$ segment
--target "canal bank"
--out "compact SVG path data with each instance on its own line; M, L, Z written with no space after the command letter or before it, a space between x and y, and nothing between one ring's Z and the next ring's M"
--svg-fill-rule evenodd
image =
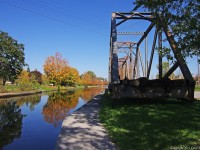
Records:
M69 116L66 117L63 122L60 134L57 141L56 150L71 150L78 149L91 150L100 149L105 150L103 149L116 150L115 146L110 140L107 132L103 126L100 122L99 117L100 105L102 98L103 94L100 94L94 97L94 98L79 109Z
M24 96L36 94L42 93L44 91L29 91L31 92L26 92L12 93L0 93L0 99L5 98L16 97L20 96Z

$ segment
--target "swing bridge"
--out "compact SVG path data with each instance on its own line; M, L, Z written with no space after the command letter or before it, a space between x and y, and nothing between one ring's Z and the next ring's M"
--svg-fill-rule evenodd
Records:
M181 53L178 49L177 44L171 32L169 27L162 22L162 18L160 18L160 22L158 26L155 22L155 18L152 13L146 12L130 12L126 13L122 12L113 12L111 20L110 45L109 62L109 89L111 93L113 99L130 98L172 98L184 100L188 100L192 101L194 98L194 91L195 83L188 67ZM149 24L143 32L134 31L134 27L128 31L119 32L118 28L126 22L138 20L149 22ZM175 60L172 65L164 75L162 66L164 57L163 53L163 42L168 41L168 43L171 48L171 52ZM152 76L150 80L150 75L152 70L152 66L156 52L157 54L158 66L157 64L158 73L157 77L152 78ZM178 67L181 71L184 78L182 79L170 80L170 75L174 73ZM139 40L135 41L134 40L124 41L120 40L122 36L137 36ZM153 33L152 38L152 42L151 49L152 50L148 51L148 45L147 38L150 33ZM140 47L144 47L142 51ZM148 56L150 53L150 57Z

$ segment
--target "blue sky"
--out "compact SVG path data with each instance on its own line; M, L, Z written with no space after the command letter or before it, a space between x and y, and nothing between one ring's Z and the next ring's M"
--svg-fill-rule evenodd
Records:
M25 60L31 70L37 69L43 73L43 65L47 56L53 56L57 52L61 53L64 58L66 58L71 66L77 68L80 74L81 74L89 70L93 71L98 76L106 78L108 77L108 66L109 46L110 28L111 12L130 12L133 8L132 0L101 0L99 1L93 0L30 0L0 0L0 30L10 33L8 34L25 45ZM135 22L134 26L138 25L139 27L144 26L144 24ZM193 64L194 68L190 68L193 74L196 70ZM152 75L156 74L156 69L152 69ZM155 61L153 65L156 66L157 62ZM150 43L149 48L150 50L151 44ZM192 64L197 63L193 61Z

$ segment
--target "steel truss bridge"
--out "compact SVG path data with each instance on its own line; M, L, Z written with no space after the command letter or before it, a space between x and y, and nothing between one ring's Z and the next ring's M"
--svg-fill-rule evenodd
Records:
M178 49L177 44L171 32L169 27L163 23L159 23L159 26L154 22L155 18L152 13L146 12L131 12L129 13L119 12L112 13L111 24L110 44L109 63L109 89L111 92L113 99L128 98L173 98L192 101L194 98L194 91L195 83L188 67L181 53ZM134 31L120 32L117 30L124 22L136 20L148 21L150 25L147 26L145 31L139 32ZM163 60L163 45L162 47L164 41L168 41L171 48L171 53L173 53L175 61L169 70L163 75L163 70L162 66ZM156 47L158 50L157 54L158 64L158 77L154 79L150 79L150 75ZM169 80L169 76L179 67L183 75L184 79ZM147 47L147 38L153 28L155 31L153 37L150 54L150 57L148 57ZM130 35L139 36L139 41L122 41L118 40L118 36L125 36ZM144 54L146 59L142 60L142 54L140 48L142 42L145 46ZM120 53L124 53L124 57L119 58ZM166 39L162 40L164 35ZM162 18L160 18L160 22L162 22Z

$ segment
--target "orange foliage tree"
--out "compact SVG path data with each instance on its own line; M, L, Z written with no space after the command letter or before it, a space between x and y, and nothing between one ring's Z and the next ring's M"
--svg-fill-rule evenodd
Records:
M87 72L81 75L81 81L84 86L93 85L91 86L98 85L102 85L106 84L106 80L102 78L98 77L95 76L97 75L93 74L95 73L91 71L87 71Z
M78 70L74 68L71 67L67 69L66 67L67 71L65 79L65 83L68 85L73 86L76 84L80 83L80 79Z
M85 73L81 76L82 84L85 86L91 85L92 81L91 83L91 78L90 74L86 72L87 73Z
M66 71L69 66L67 60L63 58L61 54L57 52L55 55L56 56L49 56L46 60L44 66L43 64L44 71L47 76L47 77L51 83L53 83L57 85L58 87L59 88L61 84L65 79L66 75Z

